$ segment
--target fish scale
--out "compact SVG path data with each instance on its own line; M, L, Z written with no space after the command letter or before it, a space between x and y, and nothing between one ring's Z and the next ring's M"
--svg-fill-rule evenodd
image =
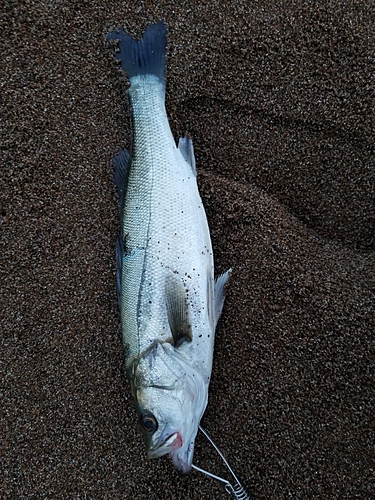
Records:
M130 81L128 93L132 110L133 131L132 160L125 150L115 159L115 179L119 194L122 233L117 247L118 289L126 367L148 455L151 459L169 453L175 467L182 475L191 472L195 437L207 403L212 364L215 328L224 302L224 286L229 276L229 271L214 281L214 263L208 224L197 184L194 154L191 140L187 137L181 138L177 147L172 136L165 109L165 71L166 27L162 22L148 27L142 40L138 42L123 31L109 33L108 38L119 40L118 58Z
M154 76L148 75L133 79L129 94L133 112L133 154L123 215L122 228L125 239L125 250L122 274L122 294L129 299L122 302L122 316L129 318L123 328L124 343L129 345L128 364L133 356L137 357L156 340L163 342L171 337L165 301L165 282L168 275L180 281L187 287L190 307L200 312L195 318L191 328L201 336L200 349L206 338L208 343L207 351L212 351L213 336L212 322L209 316L208 300L214 299L207 296L207 278L212 281L210 289L213 290L213 259L211 244L206 236L208 229L204 209L198 191L195 177L191 167L184 159L174 142L165 113L163 86ZM207 372L211 368L207 362Z

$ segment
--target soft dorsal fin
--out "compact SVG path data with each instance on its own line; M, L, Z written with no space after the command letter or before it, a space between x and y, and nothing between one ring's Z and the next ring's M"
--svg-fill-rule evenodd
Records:
M191 342L192 338L192 329L189 310L189 306L184 285L176 278L170 277L166 279L165 286L166 304L169 324L170 326L174 342L174 347L177 348L184 342Z
M214 324L216 329L217 323L221 314L224 303L225 297L225 286L231 274L232 270L233 269L229 269L229 270L222 274L216 279L214 287L215 314Z
M186 135L184 135L186 136L179 139L178 148L186 162L190 165L194 176L196 176L196 165L192 140Z
M114 176L114 181L116 185L118 193L120 214L122 214L122 209L124 205L125 198L128 178L130 169L131 158L127 150L124 149L112 160L115 167Z

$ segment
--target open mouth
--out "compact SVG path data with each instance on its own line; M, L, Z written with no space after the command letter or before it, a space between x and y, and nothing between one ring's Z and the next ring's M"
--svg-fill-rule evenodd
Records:
M179 432L175 432L155 448L148 450L148 456L150 459L157 458L169 453L174 450L179 449L182 445L182 438Z

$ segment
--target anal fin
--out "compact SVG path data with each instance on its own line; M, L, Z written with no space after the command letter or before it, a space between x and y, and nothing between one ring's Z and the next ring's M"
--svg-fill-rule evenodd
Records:
M186 134L185 137L182 137L179 139L178 148L182 155L185 160L190 166L195 177L197 175L196 170L196 164L193 145L192 141Z

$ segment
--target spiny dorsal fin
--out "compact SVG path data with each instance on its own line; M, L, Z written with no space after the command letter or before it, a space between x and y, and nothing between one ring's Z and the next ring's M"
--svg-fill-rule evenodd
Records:
M214 324L216 329L217 323L221 314L224 303L225 297L225 286L231 274L232 270L233 269L229 269L229 270L222 274L216 279L214 289L215 311L215 317Z
M174 342L174 347L177 348L185 341L190 342L192 341L192 330L188 302L185 289L183 283L176 278L172 277L166 278L165 286L166 304L169 324L170 326Z
M178 148L186 162L190 165L194 176L196 176L196 165L192 140L186 135L185 136L185 137L180 138L179 141Z
M121 311L121 284L122 270L123 254L124 250L123 246L123 238L122 234L120 234L117 240L116 247L116 285L119 308Z

